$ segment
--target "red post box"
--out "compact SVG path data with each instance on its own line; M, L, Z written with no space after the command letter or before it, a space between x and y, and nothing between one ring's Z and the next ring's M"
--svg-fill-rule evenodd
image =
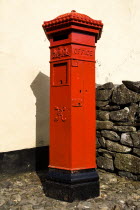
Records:
M50 42L50 162L46 185L47 189L47 195L62 200L72 201L76 199L85 199L91 197L99 196L99 178L95 169L96 167L96 120L95 97L95 44L101 35L103 25L101 21L94 20L86 15L78 13L74 10L69 13L60 16L50 21L44 22L43 28Z

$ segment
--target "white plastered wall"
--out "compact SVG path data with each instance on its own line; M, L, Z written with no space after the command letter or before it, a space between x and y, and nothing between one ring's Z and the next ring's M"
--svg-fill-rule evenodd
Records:
M0 3L0 100L0 152L4 152L40 146L48 145L49 141L49 53L49 43L41 26L44 21L50 20L61 14L67 13L74 9L79 13L83 13L95 19L100 19L104 22L104 27L101 39L97 42L96 57L97 62L96 67L96 82L100 84L111 81L118 85L123 80L131 80L135 81L140 80L140 30L139 26L140 14L140 0L81 0L73 0L69 1L63 0L1 0Z

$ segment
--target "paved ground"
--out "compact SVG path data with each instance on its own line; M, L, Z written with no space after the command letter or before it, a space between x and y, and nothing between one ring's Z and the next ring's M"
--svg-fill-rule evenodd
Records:
M14 176L0 176L0 210L30 210L34 209L41 210L61 210L66 209L82 210L87 209L98 210L140 210L140 182L137 182L122 178L110 173L99 171L101 187L101 193L100 197L93 199L89 199L85 201L76 201L72 203L63 202L46 197L43 190L43 186L45 182L45 172L41 172L37 175L36 172L21 174Z

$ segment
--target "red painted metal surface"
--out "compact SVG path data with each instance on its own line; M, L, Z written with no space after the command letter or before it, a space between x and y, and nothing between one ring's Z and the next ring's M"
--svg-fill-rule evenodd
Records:
M96 21L85 15L73 11L71 12L60 16L50 21L44 22L43 27L46 34L50 42L50 96L50 163L49 167L68 170L76 170L92 168L96 168L96 126L95 93L95 44L101 35L103 25L101 21Z

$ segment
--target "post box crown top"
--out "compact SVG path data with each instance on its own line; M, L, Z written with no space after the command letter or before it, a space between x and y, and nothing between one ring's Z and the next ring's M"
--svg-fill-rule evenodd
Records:
M100 30L102 29L103 25L102 21L98 20L95 20L84 14L78 13L74 10L73 10L69 13L67 13L59 16L54 19L49 21L45 21L43 25L42 25L45 30L48 31L52 31L50 30L56 29L63 26L64 25L68 23L76 24L80 25L84 25L85 27L94 28L98 28Z

